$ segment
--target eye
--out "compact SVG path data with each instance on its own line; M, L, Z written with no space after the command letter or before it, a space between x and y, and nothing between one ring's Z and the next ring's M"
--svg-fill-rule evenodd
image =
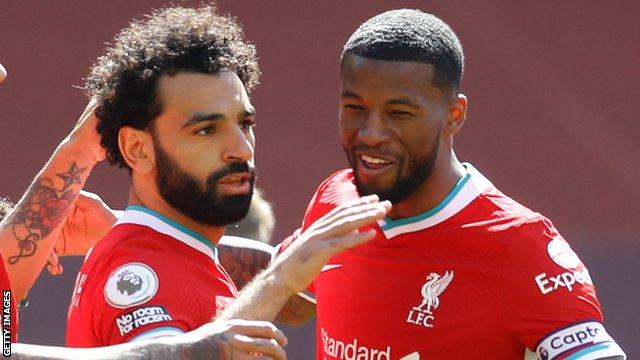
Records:
M195 134L200 135L210 135L214 133L215 133L215 127L211 125L208 125L208 126L198 129L195 133Z
M399 110L393 110L389 112L389 116L401 118L412 117L414 116L414 114L410 112Z
M246 119L240 122L240 126L243 131L248 131L256 126L255 121L256 120L250 119Z
M345 110L354 111L363 111L364 109L362 106L354 104L345 104L344 107Z

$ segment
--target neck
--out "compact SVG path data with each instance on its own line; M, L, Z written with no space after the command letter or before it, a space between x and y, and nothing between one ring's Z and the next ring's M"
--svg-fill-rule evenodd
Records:
M415 192L406 199L394 205L387 217L394 219L406 218L415 216L425 212L435 207L444 200L454 187L459 180L463 177L466 172L463 165L459 161L452 150L448 150L448 152L439 158L434 165L431 173L427 179L423 182Z
M200 234L210 241L213 245L217 244L220 238L225 232L225 226L216 226L206 225L196 222L173 208L162 199L157 192L151 191L136 191L136 187L135 185L131 187L129 197L129 205L140 205L167 217L180 224Z

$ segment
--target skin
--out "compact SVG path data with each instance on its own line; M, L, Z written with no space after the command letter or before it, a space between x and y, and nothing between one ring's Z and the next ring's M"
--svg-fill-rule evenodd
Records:
M224 72L216 75L193 74L187 73L161 79L159 89L166 109L157 120L156 130L162 139L162 146L196 177L203 179L217 168L231 161L252 161L254 138L251 128L253 111L245 91L235 74ZM338 214L329 214L319 220L318 225L301 235L300 245L280 256L278 260L249 285L230 312L224 314L224 319L241 318L252 320L273 320L290 297L308 284L331 255L357 245L372 238L372 233L359 234L353 232L359 227L383 218L392 205L388 202L380 202L376 195L351 204L346 204ZM204 234L215 244L224 229L196 223L182 215L163 201L155 187L153 157L153 142L148 131L124 128L120 132L120 147L125 159L134 170L132 174L133 181L132 202L145 205ZM197 115L221 114L215 118L192 123L184 119L190 119ZM236 281L245 282L249 280L245 273ZM261 266L258 260L257 265L251 272L256 273ZM279 319L286 320L290 312L285 312ZM191 166L188 162L195 162L198 166ZM226 266L236 265L233 261ZM73 226L77 230L83 226Z
M3 65L0 62L0 83L1 83L5 80L7 76L7 72Z
M266 243L270 243L271 238L275 224L275 220L271 204L262 196L261 192L258 188L254 188L250 209L245 218L237 222L226 227L225 234L229 235L242 237L260 241Z
M253 162L255 140L252 128L255 113L241 80L233 72L223 71L215 74L179 73L173 76L165 75L159 79L158 92L164 110L155 120L153 125L156 137L165 151L187 172L204 183L211 173L234 162ZM331 256L372 239L374 232L357 233L358 228L383 218L391 207L389 202L381 201L374 195L343 206L321 218L301 235L301 240L285 252L245 288L229 308L222 313L216 321L238 319L273 321L289 298L307 286L318 273ZM132 170L132 189L131 203L141 204L178 222L198 232L216 244L224 231L224 226L214 226L196 222L173 208L161 197L156 185L155 157L153 137L150 131L124 127L119 132L119 146L121 154ZM249 181L245 179L233 184L223 183L224 177L216 185L219 194L238 194L250 191Z
M465 95L445 92L433 85L433 65L423 63L373 60L353 55L346 55L341 72L341 86L339 104L339 135L348 157L353 160L355 172L359 173L362 182L372 188L388 188L394 184L399 168L402 175L407 175L412 161L418 157L424 157L439 140L436 157L431 174L409 197L394 205L387 216L394 219L415 216L432 208L442 201L464 173L463 165L458 161L452 148L453 136L461 130L466 116L467 100ZM316 305L296 295L289 300L282 310L281 316L288 324L301 325L316 314ZM390 165L374 171L367 169L360 159L360 154L391 161Z
M283 333L272 324L267 322L238 320L220 321L206 324L190 332L174 337L167 337L106 347L90 348L69 348L20 344L13 344L11 358L26 360L63 360L134 359L172 359L243 360L286 360L286 355L283 348L287 341Z
M426 155L439 138L438 152L431 175L408 198L395 205L388 216L392 218L407 218L424 212L438 205L464 173L464 168L457 159L453 150L453 136L460 131L464 123L468 99L462 94L450 94L433 85L434 70L433 65L424 63L374 60L348 54L342 67L339 118L340 137L349 157L356 159L354 171L361 176L361 181L371 187L384 188L390 187L396 179L398 167L405 176L412 160ZM368 170L358 156L363 154L388 160L392 163L377 171ZM354 151L358 147L366 150Z
M255 111L240 79L231 71L223 71L215 74L179 73L173 76L163 76L159 79L158 91L164 110L154 121L156 135L165 151L188 172L202 182L213 172L233 162L253 162L255 139L252 128L255 117ZM284 253L244 289L241 296L218 318L224 320L236 318L273 321L289 298L307 286L332 255L370 240L373 236L372 232L362 234L355 232L357 228L383 218L392 205L388 202L380 202L377 196L371 196L345 206L317 221L318 225L301 234L303 240ZM141 204L178 222L202 234L215 245L224 231L224 226L213 226L196 222L170 206L160 195L155 182L156 177L153 139L150 131L123 127L119 133L119 147L123 157L132 170L132 194L131 203ZM219 194L234 194L249 191L249 185L247 180L233 186L217 183Z
M274 321L291 297L305 289L317 275L330 258L339 253L372 240L376 232L372 230L361 233L356 229L383 218L391 208L391 203L387 201L380 201L377 195L370 195L337 207L310 225L291 246L278 256L268 268L257 276L242 292L240 296L219 316L218 320L237 318Z
M72 131L61 143L45 166L38 174L21 200L7 216L0 227L0 251L5 259L15 259L7 267L16 299L22 299L35 280L55 248L58 255L83 255L108 229L115 219L113 212L96 195L89 193L80 194L80 190L94 165L105 157L104 151L99 145L99 137L96 131L97 120L94 115L95 104L90 102ZM267 322L238 320L212 322L190 332L174 337L99 348L85 349L42 346L26 344L13 344L11 351L12 358L23 359L85 359L154 359L158 358L236 360L263 359L283 360L287 358L283 348L286 344L286 336L272 324ZM50 271L57 267L57 256L52 257L56 262L50 265ZM36 234L37 238L33 236L26 238L24 234Z
M398 167L403 175L409 174L408 167L412 160L423 155L437 143L438 153L430 176L407 198L393 206L388 215L392 218L404 218L414 216L433 208L442 201L464 174L464 168L455 155L452 138L462 129L466 116L467 100L465 95L442 90L433 85L434 69L432 65L423 63L374 60L347 54L342 68L339 119L340 138L349 158L355 159L354 172L359 173L363 182L370 187L383 189L392 186L396 179ZM367 168L358 157L363 154L391 161L390 165L373 171ZM304 301L298 297L298 302L292 301L288 304L299 317L312 314L310 302L303 306ZM602 359L623 359L617 356ZM353 151L357 148L367 150L362 152Z
M59 255L65 255L65 249L87 249L97 238L81 238L73 239L67 238L65 242L58 242L64 221L73 208L79 193L94 165L104 158L104 152L99 146L98 136L95 130L96 120L93 111L95 104L90 103L71 132L60 144L44 167L36 176L33 182L12 212L0 223L0 251L3 256L12 285L15 298L19 301L24 298L36 279L56 245L63 252Z
M395 180L396 166L404 165L403 172L407 171L406 167L415 156L423 156L425 151L431 147L423 144L435 144L434 136L440 136L438 154L432 175L413 195L393 208L390 215L397 217L413 216L435 206L448 192L462 175L462 169L452 150L452 137L462 126L466 109L466 99L462 94L451 98L432 85L433 70L431 65L416 63L403 63L398 67L396 63L366 59L353 56L346 59L344 64L340 111L340 132L343 144L347 149L364 144L369 149L382 149L392 155L393 166L364 180L373 186L390 186ZM294 296L281 311L282 303L273 305L270 313L249 314L250 318L261 318L272 319L280 313L279 319L293 324L300 324L315 313L315 308L306 301ZM171 151L178 151L184 140L177 136L169 143L161 143ZM186 161L202 150L196 144L183 154L175 155ZM158 123L158 131L177 131L177 126L165 123L162 127ZM204 161L198 170L203 179L210 170ZM248 306L243 307L238 303L239 310L232 309L229 316L235 313L246 315ZM242 114L243 105L235 105L236 114ZM187 91L188 84L179 85L180 93ZM285 288L279 295L297 293ZM252 137L245 137L247 144L254 144ZM265 287L254 290L263 296ZM424 73L424 78L414 77L414 73ZM210 159L211 167L221 162ZM267 285L271 279L260 279ZM171 101L171 95L167 94L166 101ZM207 75L194 75L204 79ZM222 129L229 132L229 126ZM241 159L249 159L248 154ZM160 117L168 118L166 113ZM239 279L242 283L248 279ZM243 99L243 95L236 98ZM182 110L182 114L189 112Z
M72 205L67 217L64 220L60 234L53 251L48 258L46 267L50 274L56 276L62 274L64 270L59 258L61 256L84 256L90 248L106 235L119 216L121 216L122 211L111 210L99 196L93 193L87 191L81 190L76 201Z
M272 254L261 250L242 247L237 247L218 244L218 251L220 262L223 267L227 272L239 290L245 287L259 272L268 267L271 260Z
M178 73L174 76L164 76L159 79L158 91L165 110L154 122L155 131L163 149L188 172L203 183L211 173L233 162L253 162L255 138L252 130L255 111L241 81L234 72L225 71L215 74ZM120 150L127 163L132 169L132 194L131 203L143 205L180 223L207 237L215 244L224 231L224 226L212 226L194 221L169 205L160 195L155 183L155 160L153 139L149 131L125 127L120 130L119 137ZM247 192L249 187L248 180L242 184L228 185L217 183L217 189L220 195L228 195Z
M112 210L98 195L85 191L81 191L77 200L64 222L61 234L56 246L67 250L67 255L70 250L73 255L85 255L89 244L95 243L106 234L121 215L122 211ZM258 273L268 267L272 256L272 250L268 251L252 246L241 244L226 244L218 243L217 246L220 262L236 285L239 290L252 280ZM49 258L47 268L52 275L62 275L62 266L59 261L60 250L55 250Z

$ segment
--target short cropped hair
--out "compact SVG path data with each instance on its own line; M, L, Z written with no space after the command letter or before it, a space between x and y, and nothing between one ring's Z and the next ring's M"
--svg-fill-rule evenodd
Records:
M238 76L248 91L257 85L260 75L255 47L244 39L243 31L232 17L218 15L210 5L197 8L172 7L155 11L141 20L134 20L115 37L114 43L107 48L105 54L99 57L85 80L86 93L99 102L95 113L99 119L98 130L101 136L101 144L106 150L109 163L128 168L119 150L118 143L118 132L124 125L139 129L148 129L152 122L162 111L162 104L157 95L157 80L163 75L173 75L181 71L210 74L227 70L232 71Z
M343 48L341 59L341 70L346 55L351 54L375 60L402 61L420 62L434 65L434 85L443 90L457 90L461 82L464 68L464 57L462 45L453 30L443 21L437 17L419 10L399 9L385 12L371 18L362 24L349 38Z

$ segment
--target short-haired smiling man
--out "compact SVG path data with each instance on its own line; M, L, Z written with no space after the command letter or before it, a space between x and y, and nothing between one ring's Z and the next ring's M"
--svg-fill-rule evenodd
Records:
M351 168L337 172L321 183L306 212L301 231L343 202L374 193L394 204L386 219L359 230L376 230L376 239L333 257L302 298L317 304L317 360L365 359L370 360L482 359L623 359L626 355L605 330L594 286L585 266L547 218L521 205L499 191L472 165L458 161L453 148L453 137L462 129L467 109L467 97L458 91L465 63L461 43L449 26L435 16L416 10L391 10L364 22L349 38L342 53L339 122L340 136ZM298 314L312 310L297 300ZM295 242L295 234L283 247Z

